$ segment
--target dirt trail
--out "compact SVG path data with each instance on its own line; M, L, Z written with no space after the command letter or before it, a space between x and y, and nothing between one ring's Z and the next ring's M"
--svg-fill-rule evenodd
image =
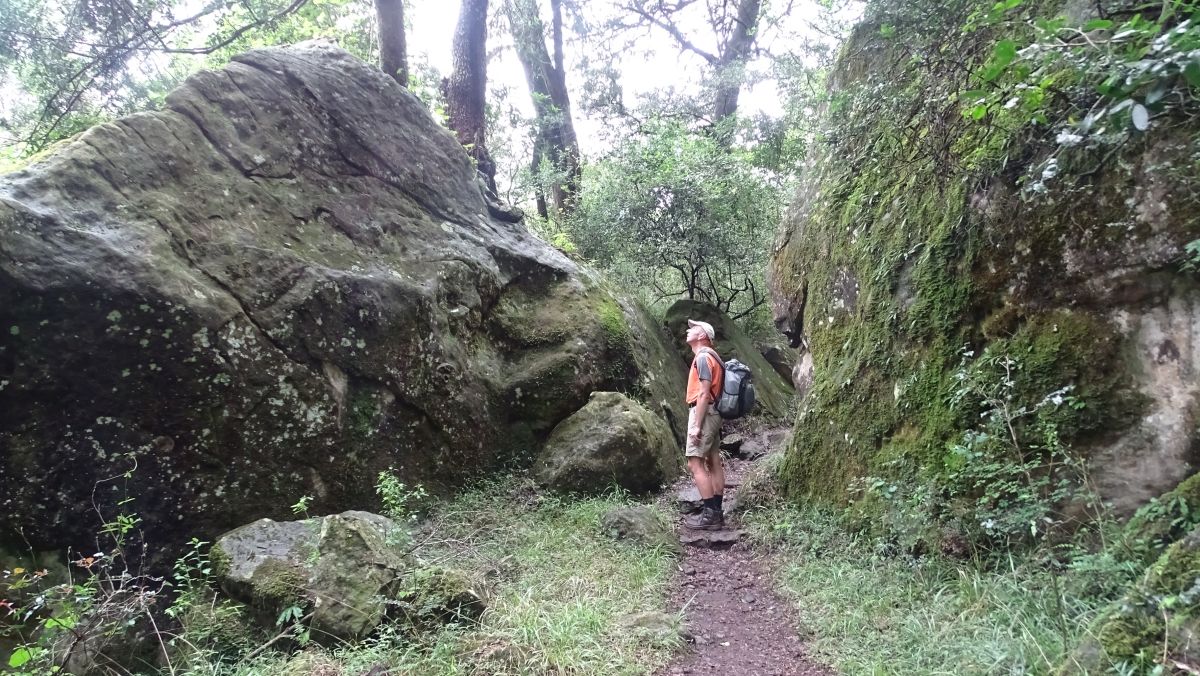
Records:
M660 676L703 674L747 676L823 676L835 673L832 669L807 657L806 645L796 632L797 620L790 604L775 593L774 585L761 559L743 538L729 548L709 548L706 541L684 547L684 554L673 582L670 601L672 610L683 609L687 629L694 641L692 649L677 658L660 672ZM750 462L733 459L726 461L726 503L733 499ZM739 524L735 518L727 518L726 532L718 532L712 540L731 539ZM698 535L680 524L679 530L684 543ZM689 477L676 485L670 495L673 502L678 490L692 485Z

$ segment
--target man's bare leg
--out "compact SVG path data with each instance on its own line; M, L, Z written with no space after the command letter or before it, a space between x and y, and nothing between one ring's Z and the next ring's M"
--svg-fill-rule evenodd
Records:
M707 473L710 481L710 495L723 495L725 486L725 472L722 459L719 452L710 455L707 460L710 467Z
M696 486L702 499L706 499L711 498L714 494L713 488L714 482L711 474L707 466L707 459L690 455L687 459L689 468ZM721 484L723 487L723 468L721 471Z

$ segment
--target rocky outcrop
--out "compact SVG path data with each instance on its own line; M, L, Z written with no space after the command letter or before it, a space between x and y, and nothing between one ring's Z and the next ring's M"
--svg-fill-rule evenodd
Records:
M912 67L901 55L920 53L992 54L987 32L902 30L894 39L881 35L881 26L919 24L938 3L876 3L851 38L831 77L838 109L825 112L823 133L778 237L769 273L777 325L798 347L806 338L812 359L796 379L810 379L781 477L791 493L842 500L853 478L866 475L925 481L954 466L950 444L979 421L978 408L952 405L961 373L1003 383L1003 374L984 374L986 359L1013 358L1010 401L1029 408L1064 390L1078 405L1045 407L1062 443L1087 456L1103 497L1125 514L1195 471L1200 401L1200 283L1180 265L1187 244L1200 237L1200 178L1189 167L1200 148L1194 119L1156 119L1147 134L1131 130L1121 143L1067 146L1055 140L1072 114L1065 98L1047 100L1039 121L1021 109L997 105L978 123L953 105L965 85L927 61ZM1061 2L1029 8L1052 18ZM1081 84L1079 94L1091 104L1096 92Z
M754 413L779 418L787 413L793 397L793 388L764 357L747 335L723 312L710 304L700 301L684 299L672 304L665 314L664 321L669 338L675 341L676 349L686 370L693 357L691 350L683 340L689 319L705 321L712 325L716 334L714 348L724 360L736 359L747 365L752 371L757 403Z
M220 536L211 553L218 585L232 598L244 603L258 623L269 629L275 627L282 612L290 608L299 609L291 621L302 620L316 639L328 642L366 637L389 615L409 627L428 628L439 623L477 619L486 606L484 582L465 571L426 566L406 553L411 544L408 529L392 520L369 512L350 511L324 517L282 522L264 518Z
M232 598L245 603L262 626L273 627L283 611L293 607L299 608L317 636L331 640L362 638L381 622L387 610L386 601L416 566L413 561L401 555L399 545L406 532L392 520L367 512L347 512L326 517L284 522L262 519L220 536L211 553L220 587Z
M38 550L91 542L97 520L77 517L95 496L99 511L110 518L127 495L152 540L209 537L254 517L281 516L300 495L313 495L312 510L326 513L375 505L374 478L390 465L417 481L448 484L526 456L598 389L627 392L667 419L682 419L682 378L647 315L520 225L491 217L466 154L417 99L372 67L330 46L310 45L248 52L221 70L196 74L169 96L163 109L100 125L0 183L0 540L19 531Z
M554 428L535 466L535 475L542 484L556 490L592 494L602 493L615 486L637 493L655 491L682 471L683 454L665 422L625 395L612 392L595 392L588 404Z

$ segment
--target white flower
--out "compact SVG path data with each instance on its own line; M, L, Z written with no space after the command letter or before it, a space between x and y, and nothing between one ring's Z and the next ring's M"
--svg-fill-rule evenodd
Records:
M1083 136L1072 132L1066 129L1062 129L1056 137L1056 143L1065 147L1071 147L1079 144L1083 140Z
M1042 181L1047 181L1056 177L1059 171L1056 158L1052 158L1046 163L1041 176Z

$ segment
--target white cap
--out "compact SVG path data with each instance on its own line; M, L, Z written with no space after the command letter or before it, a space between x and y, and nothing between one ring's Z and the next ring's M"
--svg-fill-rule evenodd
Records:
M707 323L707 322L688 319L688 327L699 327L704 331L710 341L715 341L715 332L711 324Z

